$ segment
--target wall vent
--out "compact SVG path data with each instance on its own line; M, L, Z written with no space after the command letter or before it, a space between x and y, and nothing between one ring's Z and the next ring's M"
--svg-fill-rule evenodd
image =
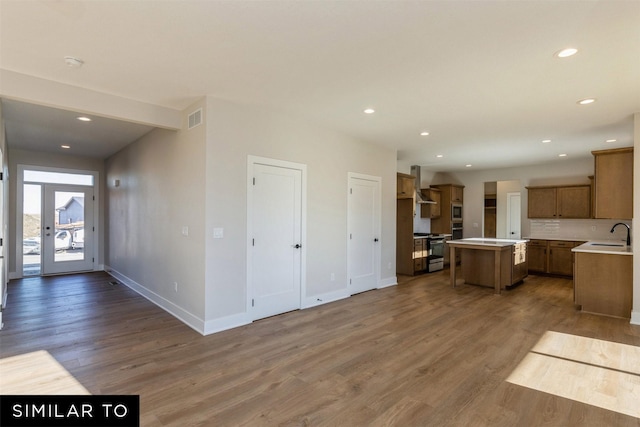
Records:
M199 109L188 115L188 129L191 129L201 124L202 122L202 109Z

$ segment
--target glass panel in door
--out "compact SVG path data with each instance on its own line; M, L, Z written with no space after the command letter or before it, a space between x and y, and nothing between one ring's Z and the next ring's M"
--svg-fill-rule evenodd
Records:
M41 275L41 251L42 211L42 192L41 185L37 184L25 184L23 187L23 233L22 237L23 245L23 276Z
M93 270L93 189L80 186L54 185L44 184L44 212L42 228L43 261L42 274L51 274Z

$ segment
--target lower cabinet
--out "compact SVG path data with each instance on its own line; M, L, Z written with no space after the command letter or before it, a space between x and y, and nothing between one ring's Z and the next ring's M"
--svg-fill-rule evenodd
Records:
M573 257L572 248L577 246L575 242L567 241L549 241L549 254L548 273L553 274L567 276L573 276Z
M527 248L528 264L529 272L536 273L547 273L547 253L548 241L544 240L536 240L538 239L529 241Z
M631 318L633 295L633 256L628 255L576 252L575 257L574 299L576 304L581 306L581 311L624 318Z
M573 276L573 263L574 255L571 250L572 248L580 245L585 242L553 240L533 239L528 243L528 251L529 265L528 269L530 273L537 273L550 274L571 277Z
M414 269L414 273L422 272L427 269L428 244L426 239L418 238L414 238L414 248L413 257Z

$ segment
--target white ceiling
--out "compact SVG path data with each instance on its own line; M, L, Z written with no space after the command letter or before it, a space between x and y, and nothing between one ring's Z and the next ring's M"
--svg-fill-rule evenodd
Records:
M277 109L367 141L398 149L398 160L426 166L435 171L456 171L472 163L474 170L542 163L589 156L591 150L633 145L633 113L640 112L640 1L216 1L42 1L0 0L0 67L12 71L181 110L203 95ZM10 146L26 144L20 134L44 140L45 127L58 125L25 107L8 104L5 113ZM555 52L570 45L581 50L566 60L554 57ZM86 62L81 69L69 69L62 59L69 54ZM598 98L595 104L581 106L575 102L586 97ZM375 115L362 114L366 107L376 108ZM20 129L31 126L40 127L40 133ZM431 133L425 138L418 134L425 129Z

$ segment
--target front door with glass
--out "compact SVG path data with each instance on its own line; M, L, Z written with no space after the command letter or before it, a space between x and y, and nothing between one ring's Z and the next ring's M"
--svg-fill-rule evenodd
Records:
M43 212L41 242L42 250L42 274L53 274L92 270L94 265L93 252L93 216L93 188L89 187L54 184L44 184L43 189Z

